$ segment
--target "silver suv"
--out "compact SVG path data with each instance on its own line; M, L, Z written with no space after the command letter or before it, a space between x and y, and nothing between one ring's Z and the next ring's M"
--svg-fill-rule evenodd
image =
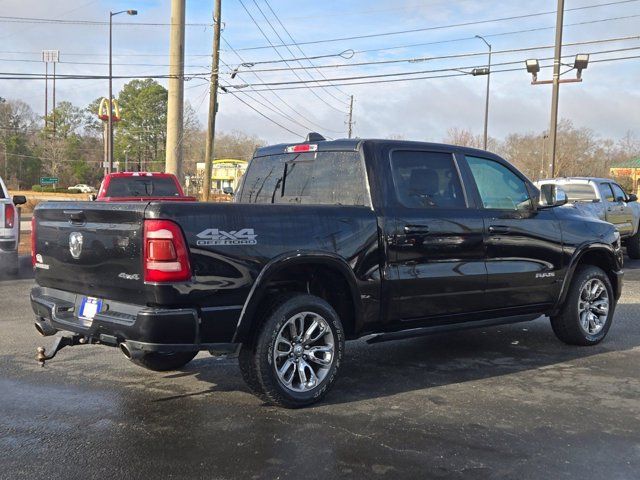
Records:
M14 275L18 273L18 248L20 237L20 216L17 206L26 203L26 199L23 195L18 195L11 198L1 177L0 180L0 275L5 274Z

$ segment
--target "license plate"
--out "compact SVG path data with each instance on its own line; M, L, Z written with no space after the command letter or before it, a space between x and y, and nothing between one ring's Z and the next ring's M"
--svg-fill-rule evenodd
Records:
M84 297L81 303L80 308L80 317L89 320L93 320L96 314L101 311L102 305L102 300L92 297Z

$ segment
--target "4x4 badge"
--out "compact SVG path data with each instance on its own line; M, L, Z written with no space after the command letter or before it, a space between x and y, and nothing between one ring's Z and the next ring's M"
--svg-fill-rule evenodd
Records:
M196 236L199 238L195 243L199 246L228 245L252 245L257 244L257 236L252 228L247 228L236 231L225 231L213 228L209 228L201 232Z

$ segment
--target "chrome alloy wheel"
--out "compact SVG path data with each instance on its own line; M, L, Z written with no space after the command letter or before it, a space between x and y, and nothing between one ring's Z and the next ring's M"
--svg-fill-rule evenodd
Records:
M609 296L605 285L603 281L597 278L592 278L585 283L580 292L578 309L581 328L589 335L597 335L604 328L609 312Z
M335 353L335 344L333 332L325 319L320 315L314 312L300 312L289 318L283 325L278 333L273 350L273 362L279 380L286 388L296 392L306 392L314 388L321 383L330 371Z

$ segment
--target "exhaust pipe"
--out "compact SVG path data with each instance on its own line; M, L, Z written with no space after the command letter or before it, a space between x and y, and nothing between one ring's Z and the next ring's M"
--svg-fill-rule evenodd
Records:
M143 353L144 352L138 349L132 349L128 346L126 342L124 342L119 344L120 349L123 354L126 358L130 360L134 360L142 357Z
M57 333L57 330L44 321L35 321L34 326L37 331L42 337L51 336Z

